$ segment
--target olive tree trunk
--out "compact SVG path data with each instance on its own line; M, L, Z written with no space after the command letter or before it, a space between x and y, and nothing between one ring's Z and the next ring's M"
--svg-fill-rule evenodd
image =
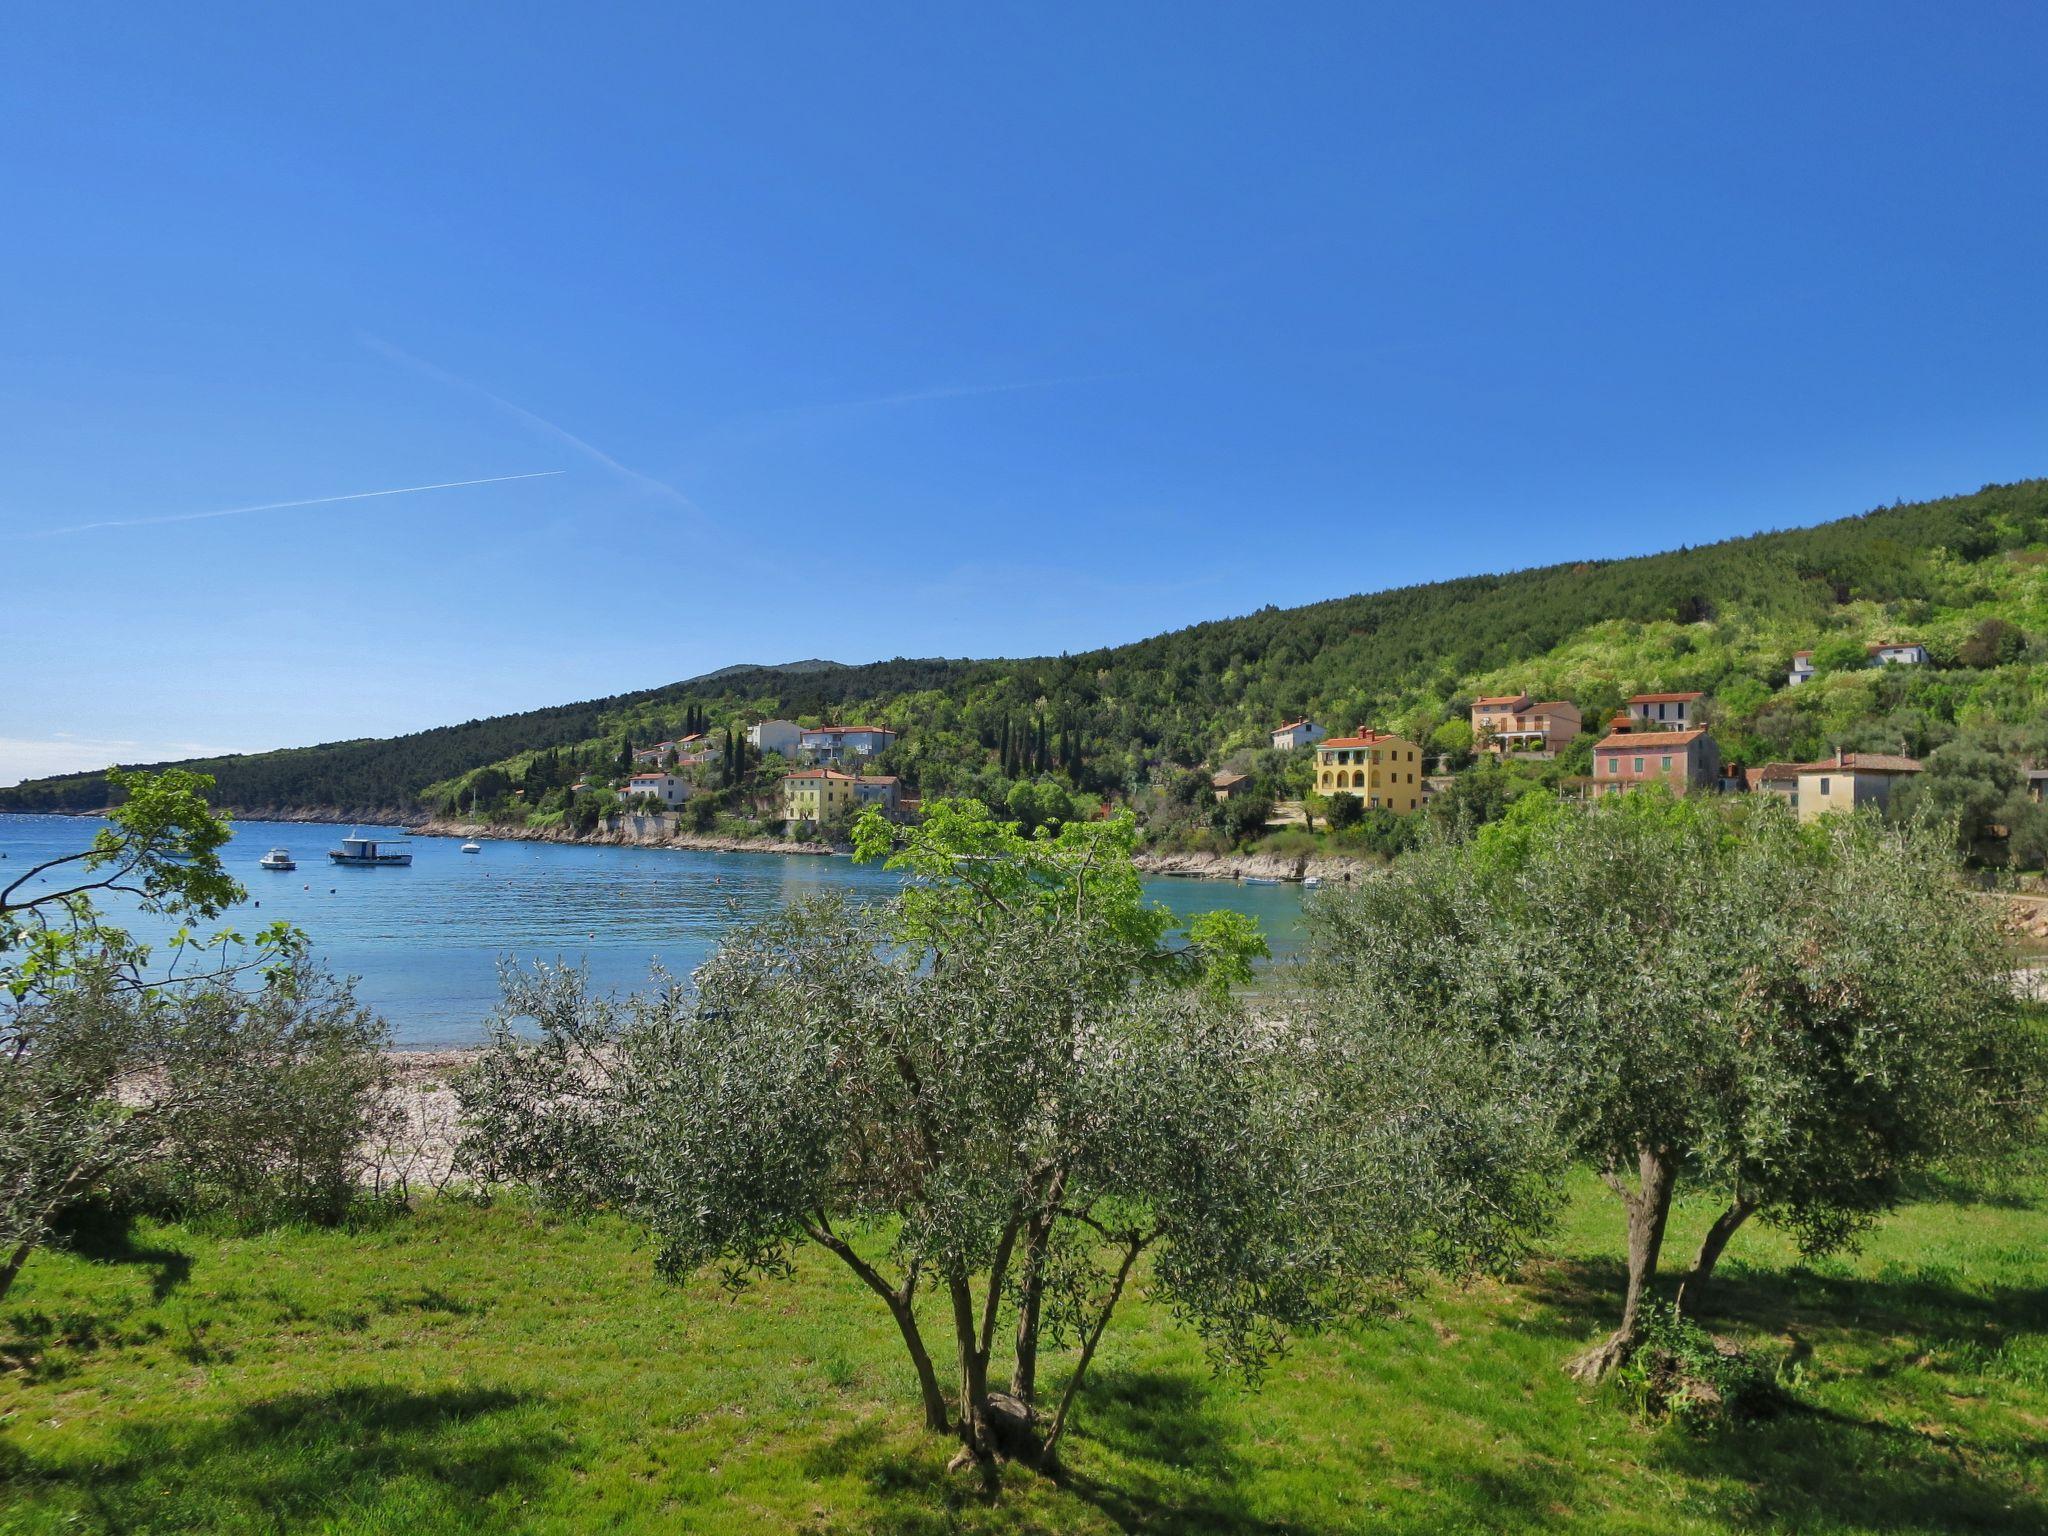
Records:
M1678 1290L1675 1305L1681 1313L1701 1307L1713 1270L1733 1235L1756 1210L1759 1206L1738 1187L1734 1199L1709 1228L1692 1263Z
M1637 1186L1631 1190L1617 1178L1607 1180L1620 1195L1627 1213L1628 1243L1628 1277L1621 1326L1601 1344L1577 1357L1567 1367L1570 1374L1582 1380L1598 1380L1630 1358L1640 1338L1642 1309L1657 1270L1675 1184L1675 1167L1668 1147L1639 1146Z

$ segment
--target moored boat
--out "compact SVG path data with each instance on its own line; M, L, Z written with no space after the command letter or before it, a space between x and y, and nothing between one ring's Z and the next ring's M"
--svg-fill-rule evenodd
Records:
M330 850L330 857L336 864L355 867L409 866L413 855L404 845L405 839L384 839L359 836L343 838L340 847Z
M481 844L474 841L468 841L461 845L460 852L467 854L476 854L482 851Z
M275 847L270 850L258 861L261 868L274 871L290 871L296 868L295 862L286 848Z

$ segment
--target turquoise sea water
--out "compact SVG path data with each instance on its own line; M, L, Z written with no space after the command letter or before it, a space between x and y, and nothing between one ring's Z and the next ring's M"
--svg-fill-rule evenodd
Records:
M804 895L834 890L880 897L897 889L897 876L841 858L485 841L482 853L466 856L452 838L414 838L411 868L353 869L332 865L326 853L350 828L316 824L239 822L224 859L250 898L218 923L251 935L268 921L285 920L307 931L319 956L337 972L358 977L360 997L386 1017L399 1044L420 1049L474 1043L497 996L500 960L582 963L601 987L628 992L644 985L655 961L682 977L703 961L728 929ZM1290 952L1298 932L1301 895L1297 887L1164 879L1147 882L1148 894L1181 914L1225 907L1259 917L1277 956ZM0 886L35 862L85 847L103 823L72 817L0 815ZM117 899L102 904L146 939L160 938L169 925L133 919L131 907ZM265 872L256 863L272 846L285 846L299 863L296 872Z

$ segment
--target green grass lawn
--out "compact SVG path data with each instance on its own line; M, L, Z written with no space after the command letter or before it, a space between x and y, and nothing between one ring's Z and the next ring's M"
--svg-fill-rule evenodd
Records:
M2048 1531L2048 1181L2032 1180L2018 1197L1914 1205L1886 1224L1857 1258L1803 1267L1772 1232L1745 1231L1731 1252L1716 1325L1789 1357L1796 1410L1705 1439L1635 1421L1617 1391L1587 1392L1561 1374L1560 1361L1611 1323L1619 1280L1616 1212L1588 1181L1554 1247L1518 1284L1431 1293L1398 1322L1348 1327L1301 1343L1259 1391L1210 1378L1197 1345L1141 1298L1106 1340L1071 1441L1063 1484L1014 1470L994 1505L943 1470L952 1446L923 1435L898 1339L882 1308L829 1258L806 1255L795 1279L728 1297L712 1282L667 1287L624 1226L553 1220L515 1204L434 1203L363 1232L292 1231L240 1237L151 1222L84 1229L70 1252L38 1255L0 1312L0 1532L998 1531L1338 1532ZM1687 1208L1673 1237L1681 1251L1711 1213Z

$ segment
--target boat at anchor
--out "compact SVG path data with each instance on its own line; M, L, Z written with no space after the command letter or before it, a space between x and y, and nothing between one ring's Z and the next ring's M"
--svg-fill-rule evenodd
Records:
M343 839L340 847L330 850L329 858L339 865L358 867L405 867L410 865L413 857L404 839L383 839L356 835Z

